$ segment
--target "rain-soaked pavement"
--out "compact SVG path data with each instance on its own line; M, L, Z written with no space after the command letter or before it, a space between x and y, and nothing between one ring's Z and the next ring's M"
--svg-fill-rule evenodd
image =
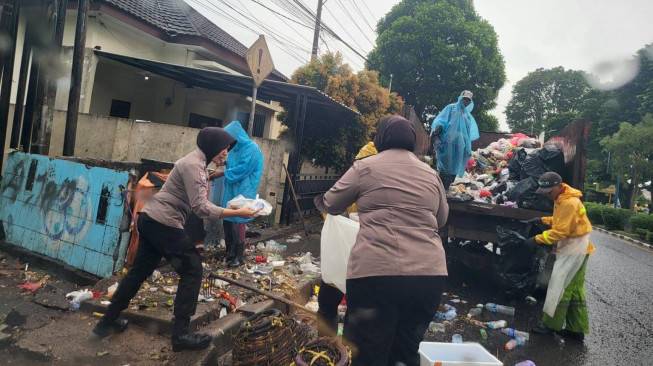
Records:
M532 360L537 366L556 365L582 366L599 365L653 365L653 252L597 232L590 235L597 252L589 257L585 281L590 323L590 333L583 342L568 340L556 335L541 336L532 333L526 345L509 351L504 350L504 345L510 338L495 330L488 330L489 338L485 342L481 338L478 327L463 320L448 326L446 333L427 333L425 341L450 342L452 333L460 333L465 341L479 342L507 366L525 360ZM486 282L462 268L451 265L448 291L467 303L451 303L455 298L450 295L442 297L442 303L449 303L456 306L463 315L477 303L495 302L499 303L506 302L502 295L488 286ZM498 316L485 312L478 318L482 321L504 319L508 321L508 326L529 332L541 319L543 300L540 296L537 305L528 305L524 300L512 303L516 308L516 316Z

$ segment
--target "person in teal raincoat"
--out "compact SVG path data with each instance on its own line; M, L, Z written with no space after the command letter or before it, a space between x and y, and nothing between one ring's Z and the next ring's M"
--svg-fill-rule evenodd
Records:
M433 152L437 152L437 168L444 185L447 189L457 176L461 177L465 171L467 162L471 156L471 142L479 138L479 133L475 118L471 115L474 105L472 98L473 93L465 89L458 98L457 102L449 105L442 110L433 121L431 127L431 137Z
M229 153L225 171L217 171L210 175L212 179L224 176L225 183L222 203L225 208L227 203L238 195L242 195L246 198L255 199L263 170L263 154L255 142L251 140L239 121L233 121L224 129L238 141ZM245 241L246 223L252 220L234 217L224 219L223 224L225 235L226 253L225 257L229 267L237 267L242 265Z

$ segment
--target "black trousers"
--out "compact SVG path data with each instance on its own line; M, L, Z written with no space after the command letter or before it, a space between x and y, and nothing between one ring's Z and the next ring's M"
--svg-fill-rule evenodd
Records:
M443 183L445 190L448 190L450 185L455 181L457 175L453 174L440 173L439 175Z
M338 307L342 300L344 293L337 288L329 285L322 281L320 285L320 289L318 295L318 302L319 308L317 313L318 315L318 321L317 325L319 337L333 337L337 335L338 327Z
M429 323L437 311L446 280L446 276L380 276L347 280L347 312L345 320L344 337L352 345L353 355L352 366L373 366L400 365L415 366L419 365L418 349Z
M111 303L104 317L104 321L111 322L118 318L120 312L127 308L131 300L136 294L145 280L152 274L162 257L165 257L180 277L178 288L175 300L174 315L176 319L188 319L195 313L202 277L202 266L201 257L193 244L191 239L185 230L171 227L158 223L142 212L138 220L138 227L140 238L138 250L133 265L127 274L120 282L118 288L111 299Z
M242 257L244 250L245 237L246 227L244 223L239 223L223 220L223 225L225 237L226 254L225 255L227 261L231 261L233 259L237 257Z

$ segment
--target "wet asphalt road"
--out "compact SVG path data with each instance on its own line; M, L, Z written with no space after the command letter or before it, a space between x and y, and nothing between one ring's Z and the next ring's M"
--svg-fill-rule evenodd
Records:
M485 342L480 337L479 328L462 320L448 326L446 333L426 333L425 341L450 342L452 333L460 333L466 341L479 342L507 366L525 360L532 360L537 366L558 365L580 366L609 365L653 365L653 252L597 232L590 235L597 252L590 256L585 280L590 323L590 333L583 342L569 340L556 335L541 336L531 333L530 339L525 346L509 351L502 349L509 338L498 331L488 330L489 338ZM498 316L484 312L478 319L483 321L505 319L512 328L528 331L541 320L543 297L534 305L528 305L525 301L509 302L480 276L474 276L469 270L454 265L450 267L450 273L448 291L468 303L452 303L453 296L443 296L442 303L455 304L464 315L474 304L488 302L509 303L516 307L516 317Z

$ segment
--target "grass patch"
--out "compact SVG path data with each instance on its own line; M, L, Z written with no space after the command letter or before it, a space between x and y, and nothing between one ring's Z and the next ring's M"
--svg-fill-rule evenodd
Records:
M641 239L638 234L634 233L631 233L619 230L612 230L612 232L629 237L638 241L641 241Z

